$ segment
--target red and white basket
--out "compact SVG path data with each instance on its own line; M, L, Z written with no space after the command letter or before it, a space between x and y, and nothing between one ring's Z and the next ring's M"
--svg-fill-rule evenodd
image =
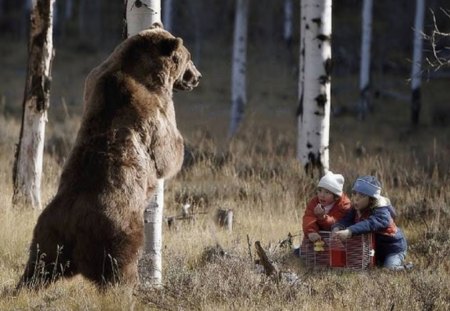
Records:
M300 249L300 257L303 259L307 266L322 268L344 268L356 270L364 270L374 266L375 262L374 240L372 234L365 234L352 237L344 241L342 241L337 238L331 238L331 232L327 231L320 231L319 234L321 235L323 243L315 247L313 243L306 238L304 239Z

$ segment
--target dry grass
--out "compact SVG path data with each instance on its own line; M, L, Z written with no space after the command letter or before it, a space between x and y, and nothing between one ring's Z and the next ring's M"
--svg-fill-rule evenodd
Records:
M1 203L0 226L0 310L149 310L153 309L252 310L262 309L269 310L301 309L308 310L341 310L365 308L371 310L445 310L450 308L450 267L448 261L450 250L448 223L450 219L450 190L448 180L449 165L446 161L449 145L443 133L429 126L418 133L399 133L387 122L384 132L370 141L364 140L364 135L373 131L371 124L359 124L349 118L336 119L333 139L340 142L332 145L332 169L343 173L347 178L347 191L357 174L375 173L380 176L400 215L400 225L404 228L410 244L409 259L415 263L415 269L409 272L395 273L377 270L361 273L338 271L311 272L290 256L290 250L279 247L278 242L286 237L288 233L299 234L301 217L306 201L314 191L316 181L307 177L294 159L295 134L281 131L275 126L270 129L259 128L256 120L248 122L239 136L227 146L220 146L203 131L195 130L187 134L194 158L191 166L186 168L173 180L167 183L165 215L177 215L181 203L191 202L195 212L208 212L199 216L194 223L181 223L175 231L164 227L164 289L157 291L141 288L133 291L128 288L118 287L101 294L90 284L81 278L60 282L39 293L23 292L16 296L11 295L11 290L19 277L27 255L27 249L37 212L11 210L11 169L13 154L12 144L19 129L18 120L1 118L0 132L5 133L0 142L0 197ZM295 272L300 277L295 283L275 282L256 269L248 253L247 234L252 242L259 240L282 270ZM60 171L60 157L48 150L45 163L44 188L44 200L48 201L54 193ZM218 208L234 208L236 223L231 234L215 226L212 220L214 211ZM66 125L58 124L52 126L47 139L51 141L58 134L70 144L78 122L76 118L66 120ZM226 254L214 256L211 250L218 243ZM365 153L359 156L357 141L364 142ZM299 243L301 236L297 236L294 243Z

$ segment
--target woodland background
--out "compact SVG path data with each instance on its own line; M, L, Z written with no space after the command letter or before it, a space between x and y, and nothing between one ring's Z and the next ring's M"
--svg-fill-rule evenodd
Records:
M27 18L25 1L1 0L0 5L0 265L0 310L83 310L206 309L279 310L294 309L443 310L450 309L450 229L449 143L450 116L449 71L442 67L438 72L426 65L423 74L423 108L419 127L411 130L409 111L414 4L411 0L374 0L373 22L372 71L374 110L364 122L357 120L355 111L359 96L358 83L360 44L361 0L336 0L333 7L333 58L330 169L345 174L347 192L357 175L376 174L382 180L384 189L399 213L399 224L405 231L409 244L408 260L415 264L414 270L398 274L376 269L361 273L345 271L310 271L290 256L291 250L280 245L290 231L297 246L301 241L300 224L306 202L314 193L318 177L307 176L295 158L296 128L299 1L294 1L294 36L290 46L283 41L283 1L263 0L250 2L247 78L248 98L244 121L237 135L230 141L226 136L229 122L231 58L235 1L174 1L173 33L183 38L203 76L200 87L190 93L176 93L175 98L178 125L187 142L190 151L183 171L166 185L166 216L177 215L182 204L190 203L197 214L195 222L182 222L174 229L164 228L163 278L165 291L133 290L119 287L102 294L81 278L57 284L40 293L23 293L16 297L9 295L25 264L28 245L38 212L11 209L12 173L15 145L18 141L27 58ZM122 1L57 1L57 11L51 97L47 128L43 185L43 203L48 202L55 192L61 168L74 140L79 125L84 78L121 41L123 9ZM249 254L247 236L251 245L258 239L281 270L294 273L299 277L292 282L276 282L257 271ZM218 208L233 208L235 215L234 230L230 233L214 226L213 215ZM427 6L435 12L439 28L450 33L450 20L439 8L450 9L446 0L427 1ZM426 15L425 34L434 28L429 10ZM450 42L441 41L438 47L445 54ZM425 42L425 57L430 57L430 46Z

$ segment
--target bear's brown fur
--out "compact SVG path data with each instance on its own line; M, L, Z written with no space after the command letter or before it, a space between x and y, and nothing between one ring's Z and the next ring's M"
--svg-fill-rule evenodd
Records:
M134 284L138 281L137 262L143 245L144 233L143 212L153 192L158 178L170 178L179 171L183 158L183 139L177 128L172 97L172 89L191 90L197 86L201 76L190 59L190 54L181 41L157 25L129 38L119 45L108 58L87 76L85 88L83 118L74 147L62 173L57 194L38 218L30 248L30 256L18 287L35 287L47 284L61 277L68 277L79 274L101 286L119 282Z

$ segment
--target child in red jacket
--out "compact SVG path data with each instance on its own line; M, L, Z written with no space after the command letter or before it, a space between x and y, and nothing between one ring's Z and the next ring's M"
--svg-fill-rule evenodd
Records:
M343 193L344 177L340 174L335 174L330 171L319 180L317 191L317 195L310 200L306 208L303 218L303 226L302 226L304 234L311 242L314 242L321 239L318 231L331 231L331 227L345 215L349 210L351 206L350 199Z

